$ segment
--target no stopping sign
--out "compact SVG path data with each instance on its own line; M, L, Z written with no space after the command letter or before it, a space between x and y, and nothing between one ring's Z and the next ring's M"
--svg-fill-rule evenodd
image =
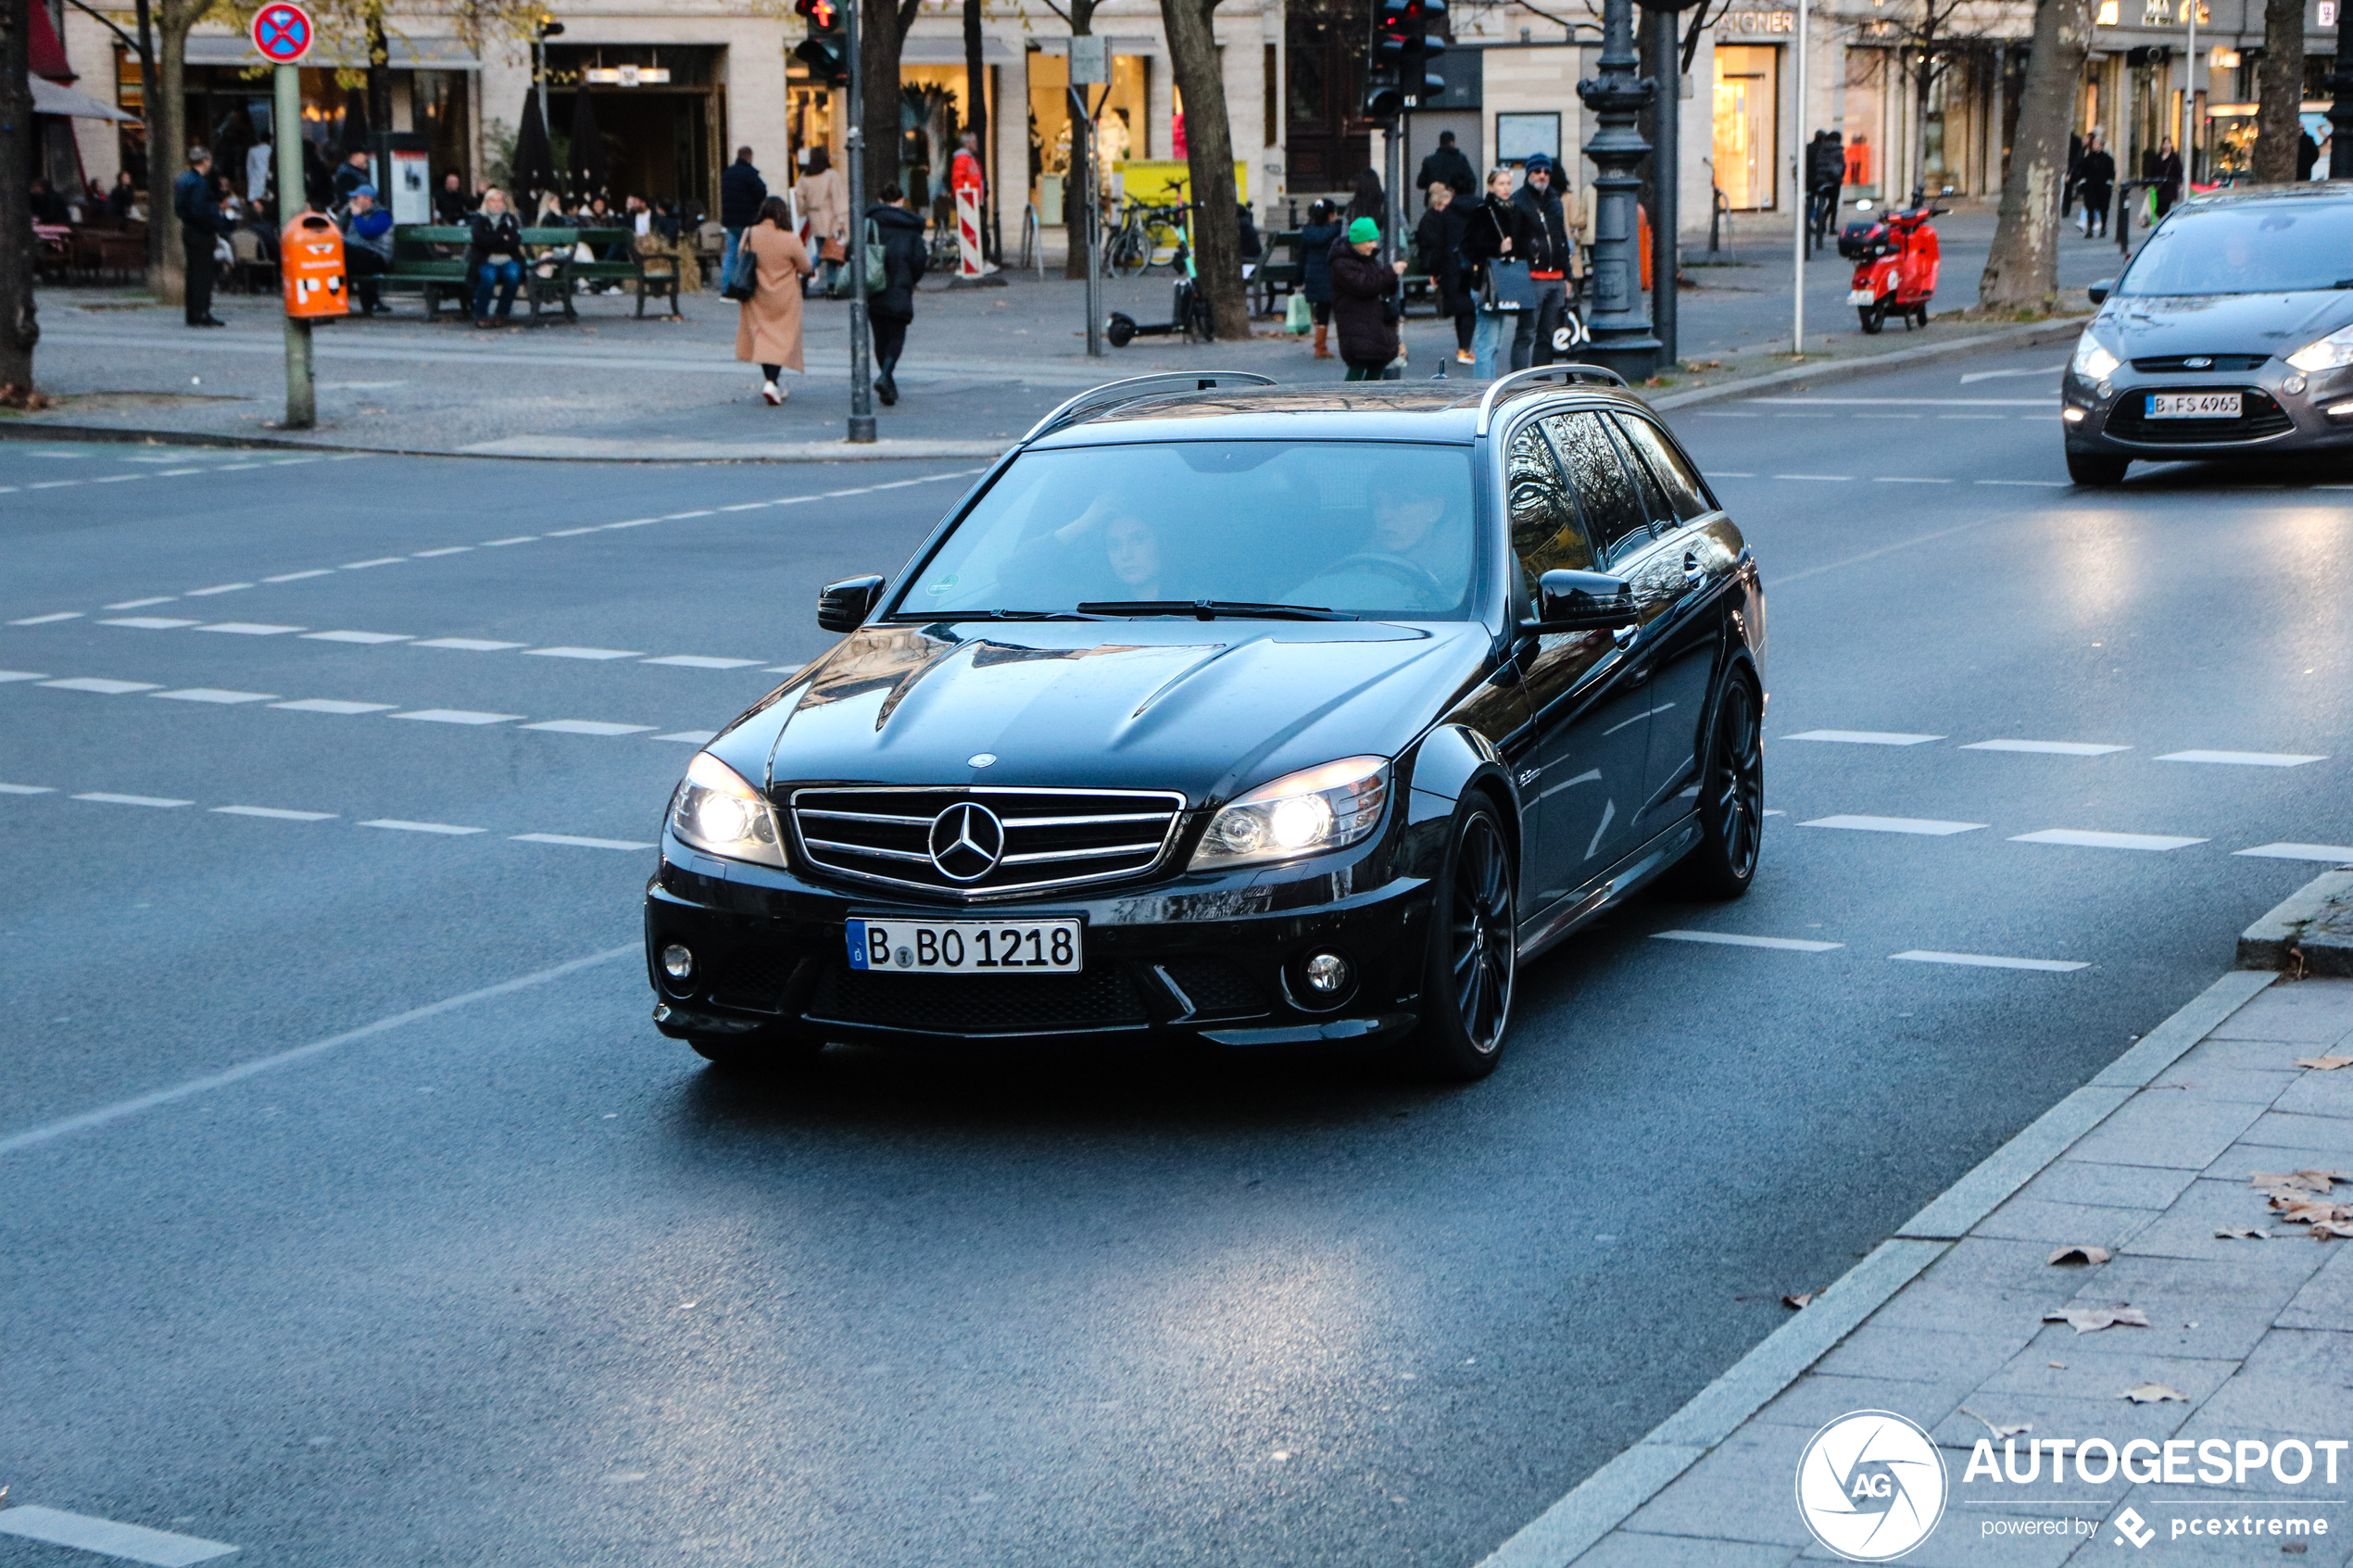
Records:
M308 53L315 37L311 19L303 7L287 0L272 0L255 15L250 27L250 35L257 51L274 64L294 64Z

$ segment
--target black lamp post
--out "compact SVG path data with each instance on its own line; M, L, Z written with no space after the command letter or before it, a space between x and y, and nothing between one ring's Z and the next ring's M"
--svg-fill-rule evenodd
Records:
M1653 332L1641 280L1637 165L1651 149L1639 129L1640 116L1659 90L1656 82L1638 75L1640 61L1633 45L1633 0L1604 0L1600 76L1579 83L1578 95L1597 117L1599 130L1583 149L1597 168L1592 302L1588 323L1592 339L1586 358L1636 383L1656 374L1662 345Z

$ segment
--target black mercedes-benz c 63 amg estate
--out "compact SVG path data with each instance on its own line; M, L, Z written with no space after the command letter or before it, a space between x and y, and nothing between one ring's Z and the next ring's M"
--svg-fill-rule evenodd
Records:
M1608 371L1552 366L1460 392L1445 383L1284 387L1239 372L1147 378L1089 392L1049 416L976 484L894 579L858 577L824 589L818 619L844 639L728 726L694 759L673 798L645 918L657 1026L720 1063L761 1064L848 1040L1193 1037L1234 1047L1340 1041L1405 1048L1430 1073L1469 1078L1492 1071L1504 1045L1518 964L1670 868L1706 896L1738 897L1755 872L1761 826L1764 602L1751 550L1672 436Z

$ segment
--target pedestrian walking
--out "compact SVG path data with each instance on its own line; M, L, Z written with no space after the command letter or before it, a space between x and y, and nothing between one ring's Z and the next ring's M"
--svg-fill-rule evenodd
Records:
M2069 153L2061 197L2061 215L2063 219L2070 217L2078 196L2085 148L2084 139L2080 133L2070 132Z
M721 221L725 233L722 268L723 278L731 274L743 231L760 220L763 203L768 199L768 188L752 161L753 150L749 144L737 147L735 162L724 170L721 179Z
M1809 204L1808 225L1815 245L1825 243L1835 213L1845 173L1845 152L1840 132L1827 130L1818 132L1807 147L1806 165Z
M1458 198L1467 198L1476 187L1477 176L1471 165L1456 145L1455 132L1444 130L1440 135L1438 148L1424 159L1416 181L1416 188L1427 193L1441 182Z
M217 272L216 247L230 226L221 215L210 178L211 154L203 146L194 146L187 153L188 169L173 183L173 206L181 229L184 274L184 320L189 327L222 327L227 324L211 314L211 301Z
M1466 277L1462 250L1470 207L1454 200L1455 192L1448 182L1435 182L1428 187L1429 205L1416 227L1416 244L1422 272L1430 279L1441 317L1453 320L1457 342L1456 363L1469 366L1475 360L1471 351L1477 314Z
M129 220L137 206L136 187L130 171L126 169L119 172L116 185L107 194L106 209L108 216L119 221Z
M1528 219L1527 259L1534 307L1521 314L1511 351L1514 370L1554 362L1554 335L1566 322L1567 279L1578 263L1560 194L1554 188L1555 168L1549 157L1537 153L1524 165L1523 182L1511 199Z
M2160 220L2182 197L2183 174L2183 161L2169 139L2162 139L2152 161L2148 175L2154 180L2155 217Z
M393 252L392 216L377 204L375 187L363 183L354 188L341 225L344 232L346 271L361 315L390 314L390 308L382 302L382 277L389 270Z
M1334 358L1327 342L1332 310L1332 293L1328 261L1333 247L1344 232L1345 225L1339 220L1329 201L1318 199L1310 206L1307 221L1301 230L1299 246L1302 267L1301 291L1309 303L1315 326L1313 358L1320 360Z
M2309 182L2313 177L2313 171L2319 161L2321 154L2320 144L2313 137L2309 128L2299 128L2299 133L2296 157L2296 179L2300 182Z
M806 170L798 188L799 205L807 231L808 243L820 267L820 292L830 295L849 254L849 214L847 187L842 171L832 168L828 149L821 145L811 149Z
M894 372L904 347L907 329L912 319L915 287L928 267L923 219L907 207L904 192L895 183L886 183L878 194L880 200L863 215L875 241L884 248L886 287L867 301L877 370L875 388L885 407L895 406L899 396Z
M2097 130L2086 132L2084 152L2078 181L2079 194L2082 205L2082 231L2086 238L2105 236L2117 172L2114 158L2106 149Z
M509 209L504 191L493 186L484 192L481 207L471 218L472 237L466 257L472 280L472 313L478 329L509 322L523 269L520 222ZM499 295L495 323L491 316L490 306L494 286Z
M1402 259L1384 267L1379 260L1381 236L1378 224L1372 217L1357 217L1329 251L1329 269L1340 357L1347 366L1346 382L1377 381L1399 354L1398 310L1393 298L1396 282L1406 268Z
M1491 379L1503 369L1526 369L1526 363L1515 359L1522 315L1516 283L1510 297L1498 291L1494 263L1525 263L1530 249L1532 226L1527 214L1513 201L1514 176L1510 169L1500 166L1490 173L1487 196L1466 215L1461 247L1472 272L1476 320L1473 341L1473 375L1480 380Z
M753 295L740 303L735 358L741 361L759 363L762 375L761 395L770 407L781 406L788 395L778 383L781 369L803 372L802 281L814 270L809 253L792 229L788 207L781 197L765 197L752 224L740 235L738 250L748 250L754 258L755 284Z

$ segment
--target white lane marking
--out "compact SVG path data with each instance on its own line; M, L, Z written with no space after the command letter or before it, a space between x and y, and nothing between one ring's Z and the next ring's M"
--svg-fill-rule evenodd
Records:
M413 640L413 634L396 634L347 630L338 630L304 633L304 640L323 640L333 642L371 646L395 642Z
M1714 470L1709 471L1711 478L1753 478L1757 476L1753 472L1744 470ZM1760 417L1758 416L1717 416L1720 417Z
M387 557L373 558L354 563L346 563L339 570L365 570L387 565L403 563L408 558L404 557Z
M717 732L691 730L657 735L650 738L661 741L702 745L716 737Z
M82 460L91 456L91 453L69 451L34 451L25 455L34 458L47 460Z
M1924 950L1910 950L1890 955L1891 960L1966 966L2059 972L2075 972L2090 966L2083 962L2027 959Z
M6 1155L245 1080L296 1063L347 1044L484 1000L544 984L585 968L626 958L642 958L644 947L641 941L583 957L537 972L375 1021L331 1037L106 1105L0 1138L0 1155ZM0 1512L0 1522L33 1512L22 1506Z
M59 689L94 693L102 695L121 695L159 689L157 684L119 681L101 678L82 677L43 682L44 686Z
M536 541L539 536L525 535L484 542L482 547L499 547Z
M1913 746L1944 739L1944 735L1839 730L1815 730L1784 736L1783 740L1903 746Z
M1940 420L2002 420L2010 417L1995 414L1943 414L1934 417Z
M2261 767L2290 768L2327 759L2325 756L2206 750L2189 750L2158 756L2156 759L2181 762Z
M454 546L412 553L412 558L421 559L435 558L459 553L469 553L476 546Z
M675 521L705 516L713 515L710 508L689 510L670 514L665 514L658 521Z
M208 471L200 468L182 468L159 471L156 477L178 477L196 474Z
M338 814L240 805L228 805L210 809L213 813L278 820L310 822L332 820Z
M764 508L770 503L764 501L737 504L716 508L721 512L725 513Z
M397 705L314 698L275 703L274 708L289 710L343 715L352 715L388 710Z
M41 681L46 678L44 674L37 672L29 672L10 671L0 671L0 684L27 681Z
M1652 934L1653 939L1657 939L1785 950L1813 953L1831 950L1844 946L1839 943L1686 930L1670 930Z
M249 589L256 585L251 583L234 583L186 591L186 596L209 596L233 592Z
M183 628L197 625L198 621L193 619L182 619L149 617L103 618L97 624L141 629L160 630Z
M390 819L363 821L357 825L387 830L448 835L469 835L482 833L487 830L476 827Z
M163 797L157 797L106 792L89 792L72 795L71 798L94 802L162 809L179 808L193 805L194 801Z
M2007 739L1994 739L1964 745L1960 749L1967 749L2085 757L2106 755L2132 749L2129 746L2102 744Z
M36 786L4 783L0 783L0 794L31 795L57 792L54 786Z
M217 468L214 472L245 471L260 468L266 465L257 462L224 465Z
M559 646L529 649L527 656L599 661L640 658L642 650L617 650L590 647Z
M2282 842L2264 845L2233 852L2237 856L2353 864L2353 847Z
M2047 367L1987 370L1965 374L1959 377L1959 384L1968 385L1982 380L2025 377L2034 377L2057 373L2067 367L2064 361Z
M601 736L612 736L644 733L652 730L655 726L573 720L562 720L522 724L522 729L553 733Z
M763 671L789 675L796 674L807 667L805 665L795 664L766 667Z
M151 694L155 698L179 700L224 705L232 705L271 700L276 695L210 688L189 688Z
M641 659L648 664L709 670L721 670L741 668L757 664L757 659L731 659L685 655L674 655Z
M547 533L546 537L561 538L575 536L600 530L603 525L591 525L585 527L551 531Z
M32 483L22 487L28 490L42 490L76 485L85 482L79 480L63 480Z
M478 726L514 721L527 716L478 711L440 709L431 709L392 714L395 719Z
M1939 484L1954 483L1953 479L1945 478L1894 476L1878 476L1874 482L1881 483Z
M333 569L311 569L262 578L263 583L274 584L297 581L333 574Z
M1778 473L1770 476L1776 480L1792 481L1833 482L1850 482L1854 476L1848 475L1805 474L1797 473Z
M206 632L260 636L283 634L302 632L304 628L298 626L265 623L224 622L200 626L195 629Z
M82 612L53 612L46 614L10 621L7 624L14 626L31 626L81 618Z
M1869 832L1924 835L1949 835L1984 829L1989 824L1947 821L1857 815L1834 815L1802 822L1797 825Z
M1995 479L1978 479L1972 483L1984 485L2002 485L2037 487L2066 487L2072 482Z
M138 608L173 601L178 596L158 596L107 605L102 608L111 610L123 610Z
M652 843L623 841L572 835L536 833L512 835L513 841L603 849L637 851L656 847Z
M662 520L655 518L642 518L644 519L629 520L602 525L602 531L609 531L639 527Z
M472 651L497 651L524 646L522 643L458 637L446 637L415 642L414 646Z
M36 1505L21 1505L0 1512L0 1533L163 1568L183 1568L236 1552L240 1549L226 1544Z
M2012 837L2013 842L2162 852L2208 842L2206 838L2053 829Z

